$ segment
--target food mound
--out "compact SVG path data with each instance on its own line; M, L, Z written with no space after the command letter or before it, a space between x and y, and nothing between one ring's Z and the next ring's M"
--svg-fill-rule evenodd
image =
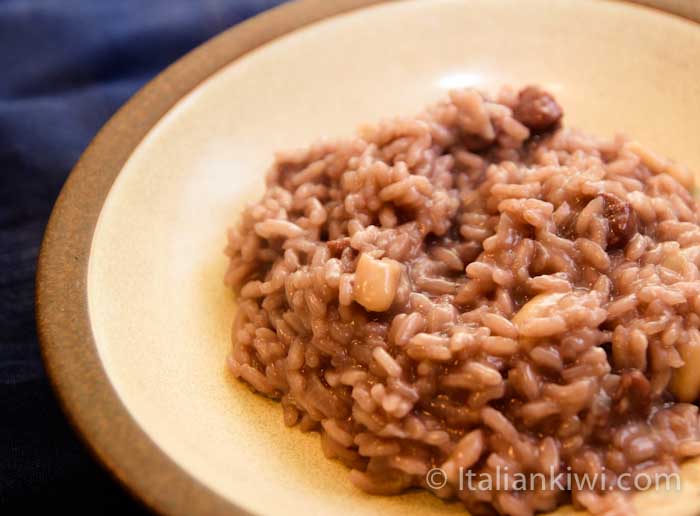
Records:
M608 142L561 126L562 110L551 95L533 85L518 91L504 87L495 98L470 89L456 91L415 118L399 118L362 128L359 138L337 142L322 141L304 150L279 154L268 175L264 198L246 208L226 247L230 262L225 281L240 298L229 362L233 374L263 394L281 401L285 424L320 432L324 454L349 465L351 482L371 494L394 494L418 486L445 498L459 498L473 514L530 515L572 501L595 514L634 514L621 479L677 471L681 459L700 454L700 433L697 401L700 385L700 215L690 192L693 176L685 169L620 136ZM562 472L598 478L596 486L558 488L541 482L522 490L508 483L508 474L536 474L549 479ZM491 489L465 488L466 472L493 480Z

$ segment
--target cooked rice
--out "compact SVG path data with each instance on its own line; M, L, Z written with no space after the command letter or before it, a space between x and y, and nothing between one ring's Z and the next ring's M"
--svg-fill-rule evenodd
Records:
M458 490L460 470L495 475L500 465L514 472L556 474L569 468L576 475L676 471L681 458L700 455L700 430L697 401L700 376L693 372L700 364L700 215L690 193L692 174L621 136L608 141L560 126L561 110L553 97L533 86L518 92L505 88L494 98L471 90L456 91L415 118L399 118L363 128L360 138L337 142L322 141L306 149L279 154L268 175L264 198L246 208L237 227L229 232L227 285L240 297L229 364L234 375L265 395L281 400L285 424L321 432L323 453L350 466L350 481L371 494L393 494L418 486L445 498L458 497L473 514L496 512L518 516L551 510L570 500L596 514L632 514L631 506L621 492L538 490ZM426 484L426 473L433 467L443 468L449 483L438 490Z

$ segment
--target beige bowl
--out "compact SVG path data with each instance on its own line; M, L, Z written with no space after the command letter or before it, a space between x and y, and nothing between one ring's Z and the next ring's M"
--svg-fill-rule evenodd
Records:
M621 130L661 152L700 171L700 27L690 21L623 2L598 1L439 0L393 2L308 0L280 8L221 35L173 66L142 91L106 126L79 162L57 203L42 250L38 282L39 325L47 365L67 412L104 464L151 507L168 514L382 514L387 515L465 513L462 507L419 492L393 497L370 497L350 485L345 467L322 457L318 436L283 427L279 405L254 394L227 374L225 366L235 305L231 293L223 287L225 231L235 220L243 202L259 194L264 173L276 149L305 145L320 136L349 136L358 124L394 114L412 114L453 87L538 83L555 93L565 108L567 123L607 136ZM700 465L687 464L682 493L648 492L635 498L641 514L691 515L700 513ZM686 15L700 14L694 2L657 1L683 10Z

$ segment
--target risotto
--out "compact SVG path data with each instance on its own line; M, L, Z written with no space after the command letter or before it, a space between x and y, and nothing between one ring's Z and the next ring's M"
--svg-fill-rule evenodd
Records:
M261 200L246 207L237 226L229 232L229 267L224 280L239 298L229 365L232 373L261 394L280 400L285 424L320 433L323 453L348 465L350 481L369 494L396 494L410 488L428 489L441 498L461 500L472 514L531 515L570 502L595 514L634 514L619 480L644 474L677 472L680 460L700 454L700 422L696 403L700 387L700 210L689 192L694 178L686 169L621 136L609 141L561 126L562 109L551 95L532 85L518 91L506 87L493 97L470 89L456 91L415 118L398 118L362 128L357 138L345 141L322 141L306 149L278 154L267 176L267 188ZM606 485L514 488L503 475L538 473L548 479L563 472L605 479ZM467 472L494 480L495 489L466 489L463 480ZM430 482L435 467L443 477L441 483Z

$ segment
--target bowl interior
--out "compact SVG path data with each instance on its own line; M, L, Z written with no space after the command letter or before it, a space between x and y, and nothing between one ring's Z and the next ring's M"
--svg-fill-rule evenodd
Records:
M206 80L157 124L132 155L111 190L101 214L93 242L88 275L89 313L99 352L110 379L128 410L153 440L196 479L239 506L256 513L321 514L414 514L463 512L459 505L444 503L423 492L388 498L364 496L348 482L346 468L323 457L317 435L283 427L280 407L230 378L224 366L235 308L232 294L223 287L225 230L234 223L242 204L260 194L264 173L277 149L306 145L319 137L349 136L360 123L396 114L413 114L454 87L540 83L557 95L565 109L565 122L608 137L619 130L700 171L700 29L689 22L624 3L589 0L566 2L502 0L438 0L389 3L326 20L265 45ZM689 465L683 497L647 492L638 503L645 513L659 503L682 501L674 512L692 515L698 502L687 503L700 474Z

